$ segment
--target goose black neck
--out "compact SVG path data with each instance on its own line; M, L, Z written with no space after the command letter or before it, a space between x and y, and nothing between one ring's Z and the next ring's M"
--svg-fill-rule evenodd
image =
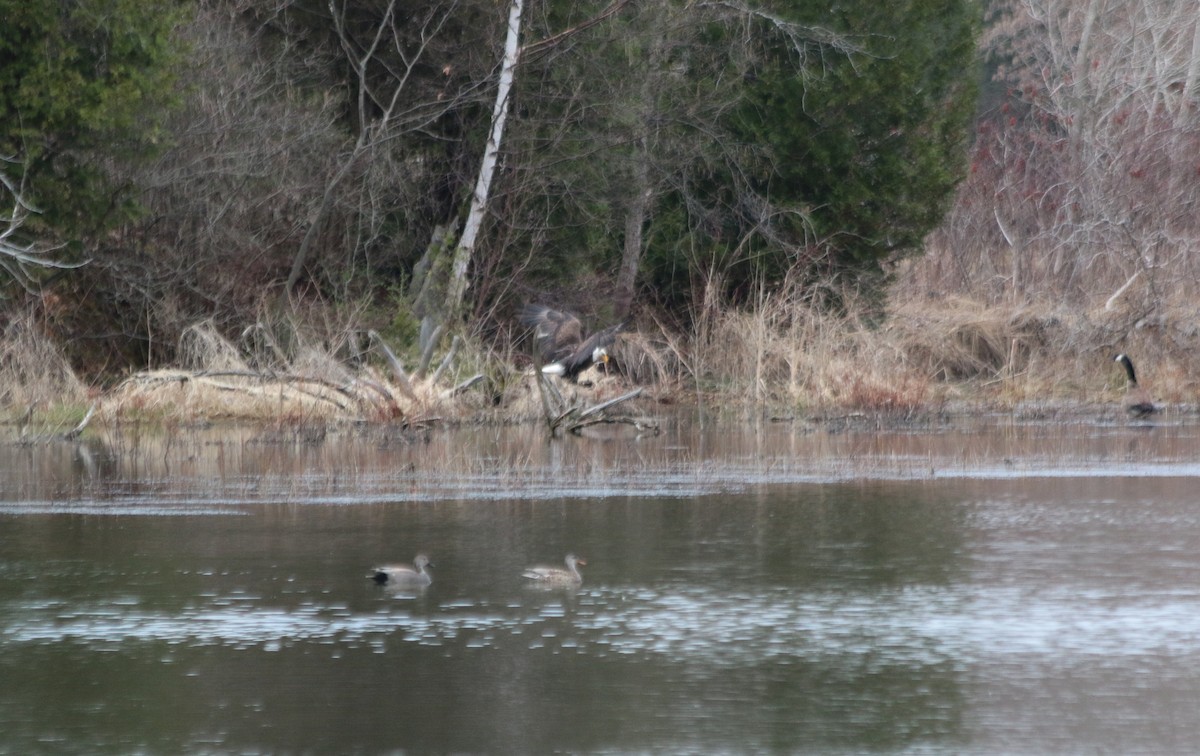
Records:
M1123 355L1121 359L1119 360L1127 372L1128 379L1130 384L1136 386L1137 382L1135 371L1132 361L1126 356Z

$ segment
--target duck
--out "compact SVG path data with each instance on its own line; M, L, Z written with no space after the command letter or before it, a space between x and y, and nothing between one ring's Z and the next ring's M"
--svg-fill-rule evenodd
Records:
M432 576L426 571L427 567L434 566L427 556L419 553L415 558L412 566L396 564L375 567L367 577L382 585L418 587L424 587L432 584Z
M579 586L582 582L582 578L577 566L587 565L586 560L573 554L567 554L565 558L566 569L547 566L535 566L527 568L521 573L523 577L532 581L539 585L550 586Z
M1126 354L1122 353L1116 356L1114 361L1122 365L1126 371L1128 382L1125 400L1125 409L1132 417L1144 417L1156 412L1160 409L1154 404L1146 391L1139 386L1132 360Z
M624 321L586 336L581 321L573 314L553 309L542 304L527 304L519 311L518 320L522 325L534 329L535 344L543 362L542 373L550 375L557 375L575 383L581 372L595 364L607 364L610 360L608 349L625 326Z

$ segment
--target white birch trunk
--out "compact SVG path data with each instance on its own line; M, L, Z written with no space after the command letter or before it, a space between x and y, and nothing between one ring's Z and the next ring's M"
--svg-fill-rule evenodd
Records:
M479 174L464 229L454 254L448 293L448 317L452 316L461 306L467 285L467 269L473 253L474 244L483 220L509 106L509 96L519 55L520 18L523 7L523 0L513 0L509 15L507 36L490 134L486 144Z

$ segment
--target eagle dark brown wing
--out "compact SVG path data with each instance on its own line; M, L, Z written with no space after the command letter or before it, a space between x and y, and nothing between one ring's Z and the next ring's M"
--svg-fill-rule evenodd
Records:
M612 346L612 342L617 341L617 335L624 327L625 323L618 323L587 337L571 357L573 359L581 358L585 354L589 358L596 349L606 349Z
M573 382L578 374L593 364L598 350L607 350L625 324L617 324L585 338L581 322L574 315L552 309L543 305L531 304L524 306L518 316L520 323L533 329L537 347L545 364L544 372L558 373Z
M554 363L567 358L574 354L584 341L582 324L576 316L541 305L529 304L524 306L518 316L518 320L522 325L534 329L535 342L544 363Z

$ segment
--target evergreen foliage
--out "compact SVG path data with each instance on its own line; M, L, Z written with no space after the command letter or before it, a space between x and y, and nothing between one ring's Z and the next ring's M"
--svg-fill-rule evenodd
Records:
M0 155L18 160L10 174L42 213L26 232L89 243L90 266L55 278L56 289L78 319L63 329L128 334L130 364L148 353L167 360L181 330L203 318L231 332L257 317L257 304L282 288L308 302L367 302L394 319L397 306L417 311L444 295L434 235L459 233L484 148L506 26L507 4L484 0L297 0L283 4L249 0L149 5L133 0L0 0ZM961 173L977 75L973 55L979 8L975 0L683 2L679 0L551 0L527 6L511 113L468 290L478 331L490 336L511 326L512 303L541 297L605 321L618 272L637 271L642 292L682 323L693 305L735 303L758 287L840 273L875 274L885 259L916 249L939 217ZM132 213L139 196L147 217ZM165 145L155 161L140 160Z
M182 17L183 6L174 2L148 5L138 0L0 0L0 147L0 153L15 163L14 179L20 181L28 198L43 212L37 225L66 238L97 232L132 210L129 195L109 182L106 170L112 163L129 160L153 150L166 136L160 129L172 91L172 65L176 55L170 32Z
M543 132L541 148L525 147L526 188L539 183L548 191L540 210L552 222L539 228L543 254L535 254L531 272L544 274L547 289L578 278L581 268L611 270L619 253L624 209L633 191L651 191L655 198L645 226L644 280L661 303L680 305L711 284L736 298L748 284L836 273L858 275L879 273L881 261L915 249L938 222L963 171L977 84L974 50L980 11L974 0L907 0L890 4L861 0L830 5L800 0L780 0L755 7L730 4L681 5L665 1L645 3L543 67L526 81L525 138ZM652 166L645 186L630 183L641 160Z
M765 151L764 159L751 174L750 186L772 204L803 208L810 238L793 233L792 244L816 247L829 268L870 272L893 253L917 250L924 236L938 223L955 186L965 172L967 138L975 105L977 74L973 61L979 13L976 3L959 0L911 0L883 3L864 1L830 6L808 2L779 2L781 13L800 23L826 27L858 49L846 55L813 55L798 65L794 55L766 29L759 29L769 52L747 84L745 101L729 122L738 138Z

